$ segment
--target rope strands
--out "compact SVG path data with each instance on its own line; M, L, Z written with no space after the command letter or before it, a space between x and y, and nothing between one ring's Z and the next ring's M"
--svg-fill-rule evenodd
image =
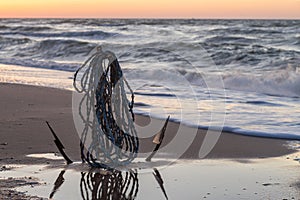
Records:
M127 164L133 160L137 155L139 147L139 142L134 124L134 116L133 112L134 96L133 92L123 75L120 65L116 57L112 52L108 51L103 52L101 47L97 47L97 52L91 55L87 60L76 72L74 76L73 86L78 93L82 93L82 97L79 104L79 115L84 125L81 135L81 142L80 144L82 161L87 163L94 167L106 167L107 165L114 166ZM131 96L131 101L127 100L126 90L130 92Z

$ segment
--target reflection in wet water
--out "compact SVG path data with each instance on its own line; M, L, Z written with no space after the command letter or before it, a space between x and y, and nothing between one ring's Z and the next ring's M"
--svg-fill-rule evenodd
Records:
M81 172L80 187L81 198L84 200L131 200L136 199L138 192L139 188L139 184L138 173L136 169L131 169L127 171L112 170L100 169L92 169L88 172ZM48 198L53 199L55 194L63 184L65 180L63 176L66 170L62 170L59 174L55 182L51 193ZM168 198L165 189L163 185L163 180L158 170L155 167L153 174L155 178L159 184L162 191L167 200Z
M294 158L299 158L299 152L289 156L289 160L285 157L260 159L251 159L250 162L238 162L231 160L215 159L193 160L179 160L175 163L166 167L163 163L158 161L152 162L138 162L134 163L128 168L120 168L119 171L112 171L101 169L94 169L90 172L90 168L87 164L77 163L71 164L67 166L63 165L54 165L50 166L42 165L10 166L14 169L0 171L0 184L2 179L14 182L17 191L33 196L38 196L42 198L50 197L53 200L64 200L123 199L145 200L162 199L220 199L229 200L252 199L299 199L299 176L300 172L299 163L294 161ZM27 185L20 187L18 180L25 178L32 177L28 184L33 180L41 180L40 185L31 186ZM156 167L159 171L152 169ZM137 169L137 171L129 169Z
M54 184L54 187L49 197L51 200L52 198L56 192L64 182L65 180L63 176L65 172L65 170L62 170L59 175Z
M111 173L104 174L97 172L81 173L81 180L80 184L82 199L86 200L91 199L99 199L103 200L116 199L120 199L124 200L135 199L137 194L139 185L137 175L137 170L125 172L124 177L121 171L115 171Z
M166 198L167 200L168 198L168 197L165 190L163 183L164 183L162 178L158 170L157 169L157 168L152 169L154 170L153 174L159 185L161 189L164 194L164 195Z

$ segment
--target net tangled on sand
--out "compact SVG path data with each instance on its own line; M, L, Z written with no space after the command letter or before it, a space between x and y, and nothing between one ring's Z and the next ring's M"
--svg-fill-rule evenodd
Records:
M83 162L87 162L92 166L98 167L105 166L109 164L114 166L127 164L134 159L137 155L139 147L139 142L134 124L134 116L133 112L134 94L128 83L124 77L118 61L115 55L109 51L102 51L102 47L98 47L96 52L90 56L87 60L75 73L73 85L76 91L83 94L79 106L79 115L83 122L84 126L81 136L81 157ZM126 89L131 93L131 101L127 100Z

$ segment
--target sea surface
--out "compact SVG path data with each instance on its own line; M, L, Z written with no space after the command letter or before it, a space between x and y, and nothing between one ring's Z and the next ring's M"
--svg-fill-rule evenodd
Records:
M103 49L113 51L119 60L125 76L135 93L135 112L163 118L170 114L172 119L189 125L204 128L221 129L240 134L281 138L300 139L300 20L227 20L167 19L0 19L0 63L9 65L1 73L7 73L17 81L8 78L6 82L18 82L23 76L27 76L31 83L43 81L47 86L71 89L72 74L89 56L97 46L101 45ZM70 85L61 83L65 80L70 82ZM23 67L13 67L18 65Z

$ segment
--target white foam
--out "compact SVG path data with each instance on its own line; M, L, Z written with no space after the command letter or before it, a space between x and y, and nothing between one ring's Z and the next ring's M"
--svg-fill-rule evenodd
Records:
M0 64L0 82L9 83L14 83L30 85L39 86L51 87L70 90L73 90L72 82L73 74L72 72L61 71L59 70L41 69L41 68L26 67L11 65L6 65Z
M238 72L230 74L224 75L223 78L226 89L236 90L243 91L260 93L278 96L296 97L300 97L300 74L297 70L297 68L287 67L287 68L270 72L265 72L261 75L249 74L243 74Z

